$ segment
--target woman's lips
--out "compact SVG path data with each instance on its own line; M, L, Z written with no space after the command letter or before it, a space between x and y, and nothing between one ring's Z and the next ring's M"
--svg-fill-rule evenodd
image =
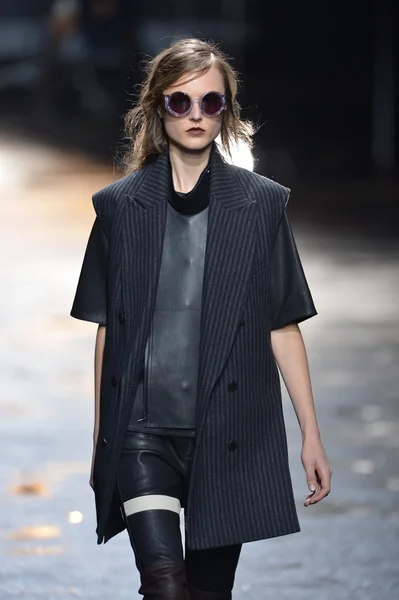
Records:
M191 128L186 132L192 135L200 135L206 133L204 132L206 131L201 128Z

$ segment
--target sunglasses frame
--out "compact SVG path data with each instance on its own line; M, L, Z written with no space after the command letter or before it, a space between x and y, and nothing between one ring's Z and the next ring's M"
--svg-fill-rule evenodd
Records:
M191 111L193 107L195 102L197 101L202 114L210 118L218 116L226 109L226 95L212 90L205 93L199 98L191 98L186 92L180 91L176 91L171 94L163 95L164 104L164 108L173 116L180 118L187 116ZM190 102L190 107L186 112L182 113L177 113L171 109L170 104L170 97L177 93L184 94L189 98ZM205 112L202 107L202 102L204 97L210 93L216 94L221 98L222 104L220 110L214 114L210 114Z

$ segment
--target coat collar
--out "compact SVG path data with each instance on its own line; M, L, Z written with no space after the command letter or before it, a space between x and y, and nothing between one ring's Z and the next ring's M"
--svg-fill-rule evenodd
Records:
M150 209L158 206L168 201L171 188L171 171L169 153L158 156L156 160L144 168L144 172L140 176L136 189L129 194L135 200L145 208ZM243 189L234 176L234 167L225 162L214 145L211 152L210 161L211 172L210 197L222 203L227 211L234 211L239 210L249 203L248 199Z

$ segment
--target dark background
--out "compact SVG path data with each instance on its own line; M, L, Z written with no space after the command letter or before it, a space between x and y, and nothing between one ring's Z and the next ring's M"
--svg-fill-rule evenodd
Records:
M292 203L292 212L319 221L338 221L342 225L366 230L367 235L396 235L398 155L397 92L398 85L397 34L399 3L392 0L302 2L292 1L276 2L233 0L136 0L19 0L13 3L2 2L0 10L0 109L3 128L28 132L57 144L83 149L111 163L122 146L123 115L134 99L135 85L141 81L140 62L183 35L213 39L230 56L242 79L240 98L244 116L261 125L256 137L256 170L293 188L297 200Z

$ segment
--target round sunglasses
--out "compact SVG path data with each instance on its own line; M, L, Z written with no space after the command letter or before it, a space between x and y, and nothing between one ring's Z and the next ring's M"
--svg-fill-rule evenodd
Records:
M205 116L212 117L218 116L226 108L226 96L218 92L211 91L204 94L199 98L192 98L186 93L179 90L168 95L163 95L164 107L170 114L176 117L184 117L188 115L192 109L195 102L198 102L201 111Z

